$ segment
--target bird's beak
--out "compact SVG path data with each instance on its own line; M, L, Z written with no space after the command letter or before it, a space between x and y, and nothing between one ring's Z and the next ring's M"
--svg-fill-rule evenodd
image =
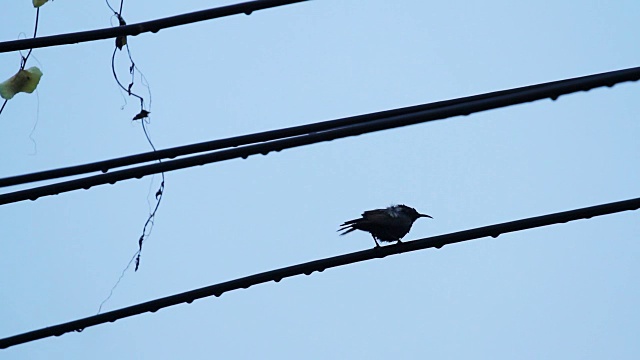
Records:
M434 219L433 218L433 217L429 215L423 214L417 214L421 217L426 217Z

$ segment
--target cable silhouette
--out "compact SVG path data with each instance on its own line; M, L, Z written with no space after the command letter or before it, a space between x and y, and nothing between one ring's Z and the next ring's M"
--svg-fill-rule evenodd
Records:
M640 206L640 198L609 203L567 211L555 213L487 226L405 242L395 245L384 246L304 263L260 273L154 300L93 316L0 339L0 350L13 346L53 336L60 336L68 332L76 331L80 332L89 327L149 312L155 312L160 309L184 303L190 304L195 300L212 296L218 297L227 292L240 289L246 289L251 286L272 281L278 282L285 278L303 274L310 275L314 272L321 272L327 269L398 254L431 248L440 248L447 245L487 237L496 238L502 234L567 222L626 211L637 210Z
M155 20L110 28L64 34L28 39L0 42L0 53L22 50L63 45L100 40L125 36L136 36L141 33L150 32L155 33L163 29L223 17L240 14L250 15L254 11L301 2L309 0L258 0L193 12L174 16Z
M560 95L568 93L567 89L572 88L576 91L585 90L601 86L611 86L617 83L627 81L635 81L640 79L640 67L637 67L551 82L459 98L361 115L268 131L216 140L133 155L81 165L43 171L22 175L0 178L0 187L5 187L101 171L105 173L112 169L163 159L171 159L181 156L258 143L298 136L315 132L326 131L346 126L366 123L386 118L414 113L467 103L472 101L489 99L498 96L516 95L523 91L532 91L546 89L557 86L563 89L561 93L552 93L547 97L556 98Z
M0 194L0 205L29 200L36 200L37 198L82 189L88 189L96 185L111 184L127 179L140 178L149 175L238 158L246 158L252 155L261 154L266 155L271 152L352 136L453 117L547 98L556 99L562 95L579 91L586 91L596 87L611 86L624 81L635 81L640 79L640 67L623 70L521 88L511 92L490 96L481 96L473 100L435 108L382 118L375 120L278 140L224 150L191 157L117 171L4 194Z

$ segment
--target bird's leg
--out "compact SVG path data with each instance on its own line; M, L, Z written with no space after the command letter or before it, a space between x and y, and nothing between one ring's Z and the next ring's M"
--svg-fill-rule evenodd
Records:
M402 243L401 239L397 239L397 241L396 245L402 244L403 242Z
M376 243L376 247L380 247L380 246L376 238L373 234L371 234L373 238L375 243Z

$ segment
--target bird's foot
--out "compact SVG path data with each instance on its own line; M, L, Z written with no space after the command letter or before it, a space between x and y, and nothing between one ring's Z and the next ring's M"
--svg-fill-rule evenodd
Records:
M373 234L371 234L374 241L376 245L375 248L379 248L380 246L377 239L376 238Z

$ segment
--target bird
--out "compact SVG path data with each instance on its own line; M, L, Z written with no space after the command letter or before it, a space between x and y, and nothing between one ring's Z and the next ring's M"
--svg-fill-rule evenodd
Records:
M401 243L401 239L409 232L415 220L422 217L434 218L432 216L420 213L415 209L405 205L402 204L390 206L384 209L378 209L365 211L360 218L347 221L340 225L338 232L343 231L340 235L345 235L353 231L358 230L369 232L372 236L377 247L380 247L378 240L385 242L394 242Z

